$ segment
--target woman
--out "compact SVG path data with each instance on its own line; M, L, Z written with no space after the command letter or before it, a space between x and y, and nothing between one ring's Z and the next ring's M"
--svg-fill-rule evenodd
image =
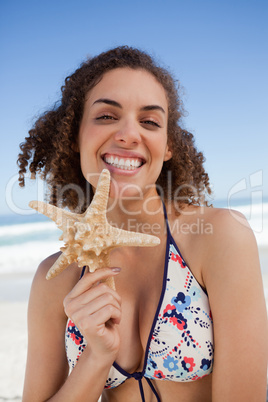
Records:
M148 55L136 49L120 46L87 61L71 76L66 79L60 104L39 119L22 145L19 160L21 186L30 159L29 171L33 174L39 173L48 181L52 203L64 206L75 212L83 212L91 200L99 175L104 168L109 169L112 178L107 216L110 223L126 230L144 232L158 236L161 242L159 246L151 248L126 247L114 249L110 256L111 266L88 274L86 266L81 273L74 263L52 281L45 281L46 274L60 254L52 255L40 264L32 285L28 311L29 331L28 354L23 401L97 401L100 396L102 401L228 401L266 401L267 319L256 242L246 220L238 213L207 207L205 192L210 193L209 180L203 166L203 154L196 151L192 135L179 127L182 107L173 80L169 73L155 64ZM110 289L103 281L114 276L116 291Z

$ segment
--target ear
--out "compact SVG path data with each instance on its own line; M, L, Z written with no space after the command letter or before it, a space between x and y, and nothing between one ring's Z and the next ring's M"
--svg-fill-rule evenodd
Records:
M164 156L164 161L167 161L171 159L172 158L172 154L171 150L170 150L168 145L167 144L166 149Z

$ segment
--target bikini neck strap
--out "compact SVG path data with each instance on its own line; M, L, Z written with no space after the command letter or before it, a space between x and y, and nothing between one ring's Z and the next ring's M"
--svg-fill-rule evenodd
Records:
M170 230L169 223L167 215L166 207L163 199L161 199L162 202L164 215L166 224L167 233L169 234L171 233Z

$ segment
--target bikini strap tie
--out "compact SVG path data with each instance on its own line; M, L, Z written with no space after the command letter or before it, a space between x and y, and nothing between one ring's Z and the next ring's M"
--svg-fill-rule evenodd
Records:
M144 377L149 385L152 391L156 397L157 401L157 402L161 402L161 401L154 386L150 380L146 377L145 377L144 376L143 372L136 372L130 375L138 381L139 385L140 393L142 402L146 402L145 400L144 391L142 383L143 376Z

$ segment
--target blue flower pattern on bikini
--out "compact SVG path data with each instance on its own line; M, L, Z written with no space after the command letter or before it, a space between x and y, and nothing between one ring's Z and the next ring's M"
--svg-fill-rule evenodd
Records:
M147 378L177 381L189 381L196 380L211 373L213 362L213 337L212 318L208 301L207 295L200 285L196 280L174 244L170 244L169 255L169 262L165 293L154 329L152 334L148 356L148 361L154 361L154 366L147 365L145 375Z

